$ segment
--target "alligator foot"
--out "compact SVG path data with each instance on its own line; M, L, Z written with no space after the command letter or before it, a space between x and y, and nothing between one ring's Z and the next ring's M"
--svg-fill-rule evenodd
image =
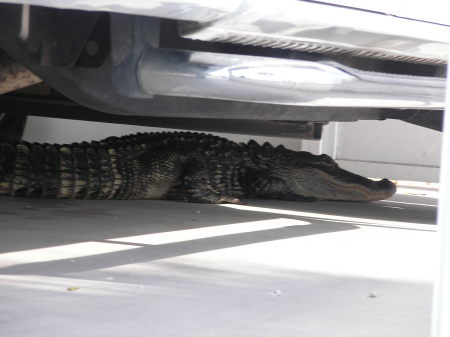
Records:
M185 199L190 202L206 203L213 204L222 204L226 203L231 204L244 204L240 199L230 196L220 196L217 192L208 189L208 190L197 191L193 190L188 191L185 195Z
M246 204L240 200L240 199L232 197L228 197L226 196L224 197L220 197L217 203L225 203L241 205Z
M218 191L212 188L209 178L208 170L203 160L195 157L187 163L181 178L181 186L178 186L178 193L183 195L185 199L190 202L194 202L216 204L226 203L233 204L243 204L238 198L227 195L223 195Z

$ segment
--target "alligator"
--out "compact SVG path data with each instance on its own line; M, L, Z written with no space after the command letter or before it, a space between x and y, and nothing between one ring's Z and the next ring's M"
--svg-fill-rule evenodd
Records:
M295 201L332 200L359 201L374 201L388 198L396 192L396 185L387 178L377 181L366 178L343 169L327 154L315 155L308 152L289 150L282 146L275 147L266 142L261 145L252 140L247 143L237 143L217 136L187 132L164 132L160 133L142 133L120 137L110 137L100 141L86 142L61 145L20 142L16 144L0 143L0 195L21 197L92 199L165 199L207 203L241 203L241 198L268 198Z

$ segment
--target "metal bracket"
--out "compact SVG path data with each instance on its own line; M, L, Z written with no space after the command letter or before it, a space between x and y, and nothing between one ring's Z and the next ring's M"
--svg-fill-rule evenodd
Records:
M14 114L8 114L2 113L0 116L0 143L4 142L5 143L13 143L11 144L17 143L21 141L26 123L27 117L26 115Z

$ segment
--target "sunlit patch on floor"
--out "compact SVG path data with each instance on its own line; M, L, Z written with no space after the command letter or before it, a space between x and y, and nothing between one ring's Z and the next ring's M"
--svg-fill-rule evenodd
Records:
M429 204L420 203L414 202L405 202L401 201L387 200L382 200L375 203L391 203L407 205L423 206L428 207L437 207L437 205Z
M134 245L127 245L115 243L99 242L81 242L83 243L69 244L65 245L42 248L0 254L0 268L8 267L20 264L33 263L59 260L66 259L73 259L81 257L133 249L138 248Z
M373 226L415 230L430 231L436 231L436 226L428 224L386 220L368 218L344 216L331 214L297 211L260 207L241 205L222 204L221 207L226 207L243 210L257 212L261 212L294 216L302 217L308 219L308 218L324 220L324 221L343 222L353 224L360 226Z
M292 226L299 226L310 225L310 222L303 221L295 219L279 218L275 219L237 223L232 224L215 226L198 228L167 232L134 236L111 239L107 241L117 241L123 243L129 243L144 244L157 245L194 240L213 237L260 231L280 228Z

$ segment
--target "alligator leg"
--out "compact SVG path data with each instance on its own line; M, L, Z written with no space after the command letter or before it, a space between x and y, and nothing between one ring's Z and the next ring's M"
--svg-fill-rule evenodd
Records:
M256 197L274 199L290 201L294 201L309 202L316 200L316 199L312 197L308 197L296 194L290 190L288 186L282 179L275 177L270 176L268 173L262 172L247 174L248 183L248 187L250 190L250 194Z
M213 189L210 182L206 165L199 159L193 159L188 162L181 178L183 193L186 200L190 202L208 203L217 204L221 203L242 204L242 203L239 199L232 196L219 194L219 192Z
M12 144L19 143L22 139L27 117L26 115L14 114L2 113L4 114L0 114L0 143L8 143Z

